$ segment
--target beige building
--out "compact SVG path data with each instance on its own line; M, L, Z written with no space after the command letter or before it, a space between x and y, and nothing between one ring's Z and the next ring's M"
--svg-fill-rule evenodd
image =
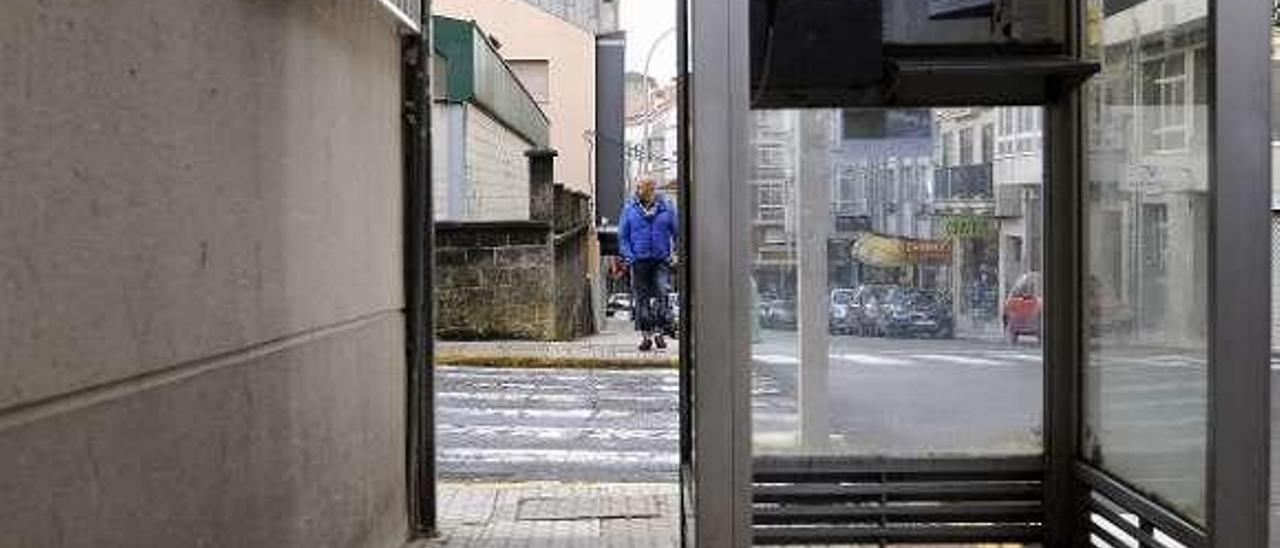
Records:
M594 194L592 145L589 139L595 130L595 31L573 22L590 23L587 19L562 17L522 0L436 0L432 5L433 14L474 21L497 43L499 54L509 63L551 122L550 146L558 151L555 168L556 180L568 188L590 194Z

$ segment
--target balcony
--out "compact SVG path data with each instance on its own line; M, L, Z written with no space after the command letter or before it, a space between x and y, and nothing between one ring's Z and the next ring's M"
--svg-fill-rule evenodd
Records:
M949 202L954 201L989 202L993 200L992 174L992 164L987 163L961 166L956 166L934 169L933 196L935 201Z

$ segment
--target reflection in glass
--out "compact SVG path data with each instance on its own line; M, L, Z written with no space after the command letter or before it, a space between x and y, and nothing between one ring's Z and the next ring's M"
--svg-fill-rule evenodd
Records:
M1042 138L1040 109L1024 107L881 110L774 110L753 112L752 226L752 270L754 330L752 407L754 453L903 456L1039 454L1042 450L1042 368L1038 283L1041 260Z
M1084 456L1122 480L1158 498L1190 518L1203 522L1205 509L1208 201L1208 76L1212 69L1207 52L1206 2L1151 0L1140 2L1091 2L1087 45L1092 56L1103 64L1102 72L1086 88L1087 120L1086 259L1088 266L1084 307L1089 345L1085 395Z

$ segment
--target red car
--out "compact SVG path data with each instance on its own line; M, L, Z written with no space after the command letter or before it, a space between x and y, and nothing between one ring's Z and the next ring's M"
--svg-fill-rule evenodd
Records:
M1037 272L1028 272L1018 279L1011 290L1002 308L1002 322L1006 338L1012 343L1017 343L1020 336L1027 335L1039 337L1042 324L1042 314L1043 304L1041 275Z

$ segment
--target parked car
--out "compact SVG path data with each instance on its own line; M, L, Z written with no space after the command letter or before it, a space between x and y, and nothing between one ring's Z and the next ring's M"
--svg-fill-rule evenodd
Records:
M766 304L761 314L760 322L761 326L770 329L795 329L797 325L797 319L796 302L792 299L775 299Z
M941 291L913 288L895 288L886 295L877 322L878 331L885 336L897 338L926 336L936 338L953 338L955 330L954 321L946 296Z
M632 296L628 293L614 293L609 296L606 305L606 315L611 317L620 311L632 312L633 306L633 301Z
M863 284L856 289L850 305L851 319L857 333L864 336L873 336L879 334L878 323L882 308L885 304L884 299L895 286L880 284Z
M1039 337L1041 332L1043 303L1041 274L1037 272L1028 272L1020 277L1010 291L1002 307L1002 323L1005 336L1008 341L1015 344L1021 336L1027 335Z
M856 293L856 289L846 288L839 288L831 290L829 305L829 326L832 334L852 334L857 332L858 328L853 312L853 303Z

